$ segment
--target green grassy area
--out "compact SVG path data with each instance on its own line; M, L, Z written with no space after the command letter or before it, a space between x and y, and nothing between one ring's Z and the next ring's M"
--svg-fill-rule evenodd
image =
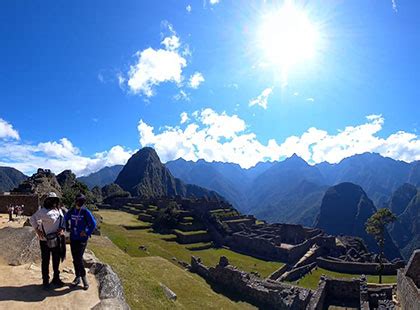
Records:
M241 302L234 302L221 294L215 293L207 283L199 276L188 272L182 269L161 257L132 257L120 250L117 246L107 239L100 236L94 236L89 243L89 247L101 261L110 265L113 269L118 274L122 281L127 302L134 309L256 309L249 304ZM166 298L160 285L162 283L177 294L177 298L176 302L170 301Z
M312 289L316 289L321 275L325 275L329 277L338 278L359 278L360 275L351 274L347 274L335 272L320 268L312 270L312 273L306 275L298 281L293 282L293 284L299 285L299 286ZM392 276L382 276L382 283L396 283L397 277L396 275ZM379 276L375 275L367 275L368 283L375 283L375 284L379 283Z
M101 232L112 240L118 247L134 257L160 256L172 262L173 257L189 263L192 255L200 257L205 265L212 266L217 264L221 256L226 256L232 264L243 270L250 272L257 272L265 277L284 265L278 262L269 262L238 253L224 248L213 248L201 250L189 250L192 248L199 248L207 243L200 243L184 245L176 243L176 236L172 234L160 234L154 233L151 229L141 230L127 230L120 226L133 221L139 222L134 215L122 212L107 210L97 212L103 217L104 221L101 227ZM139 246L145 246L148 251L139 250Z

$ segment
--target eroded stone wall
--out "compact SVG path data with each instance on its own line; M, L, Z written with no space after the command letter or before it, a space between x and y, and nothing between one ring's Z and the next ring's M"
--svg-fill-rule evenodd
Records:
M18 205L24 205L24 214L29 216L31 215L38 210L39 204L38 195L25 195L11 194L9 195L0 195L0 213L7 213L8 211L8 206L11 205L15 206Z

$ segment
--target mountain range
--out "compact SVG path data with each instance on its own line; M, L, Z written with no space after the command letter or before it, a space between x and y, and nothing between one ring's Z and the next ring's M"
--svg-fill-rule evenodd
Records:
M311 165L296 155L279 162L262 162L251 168L245 169L235 163L210 162L199 160L195 162L185 160L181 158L165 164L174 177L179 179L188 184L194 184L215 191L232 203L239 211L251 214L271 222L282 222L297 223L310 226L314 225L325 191L331 186L345 182L350 182L361 186L376 207L384 207L398 188L405 183L410 183L415 186L420 186L420 161L408 163L381 156L375 153L365 153L349 157L336 164L323 163ZM123 166L114 166L105 168L80 180L85 182L90 187L97 185L102 186L114 182Z
M21 183L28 178L28 177L18 170L14 168L8 167L0 167L0 192L6 192L11 190L15 188Z

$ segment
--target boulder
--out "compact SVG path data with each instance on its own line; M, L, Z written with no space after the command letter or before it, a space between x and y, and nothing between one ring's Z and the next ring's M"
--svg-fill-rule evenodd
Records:
M125 301L118 298L108 298L110 299L105 299L101 300L98 304L93 307L92 310L129 310L130 308Z
M94 274L98 282L99 288L99 295L100 299L104 299L115 298L124 300L124 294L123 287L121 281L116 273L112 269L109 265L98 262L91 265L90 272Z

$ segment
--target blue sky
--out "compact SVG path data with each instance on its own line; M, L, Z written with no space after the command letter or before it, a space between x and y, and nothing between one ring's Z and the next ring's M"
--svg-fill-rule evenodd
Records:
M125 162L131 153L143 145L154 146L164 161L179 157L237 162L246 168L261 160L278 160L296 153L311 163L325 161L336 162L345 157L366 151L373 151L398 159L409 161L420 160L420 144L417 134L419 128L420 64L418 53L420 46L420 3L416 1L290 1L299 13L303 13L317 30L318 38L313 58L303 60L288 69L286 78L282 68L270 62L260 41L260 29L267 13L281 11L284 1L161 1L36 1L4 0L0 2L0 102L0 164L14 166L29 174L40 165L58 171L68 167L80 174L86 174L103 166Z

